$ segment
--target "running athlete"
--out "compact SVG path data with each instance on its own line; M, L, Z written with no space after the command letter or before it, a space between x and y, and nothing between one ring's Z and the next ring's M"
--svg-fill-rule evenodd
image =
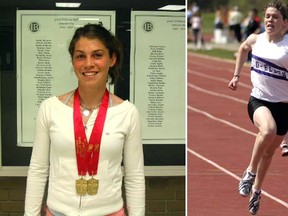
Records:
M253 216L258 212L261 198L261 188L275 151L279 146L285 135L288 129L288 34L282 30L287 29L288 23L288 10L286 5L280 1L274 0L266 4L264 11L264 23L265 31L260 34L251 34L239 47L235 68L234 75L228 85L229 89L236 90L240 75L241 70L247 58L248 52L252 50L251 71L251 81L253 86L250 99L248 103L248 111L250 119L259 131L255 141L250 162L239 184L239 192L241 196L246 197L250 195L248 210Z

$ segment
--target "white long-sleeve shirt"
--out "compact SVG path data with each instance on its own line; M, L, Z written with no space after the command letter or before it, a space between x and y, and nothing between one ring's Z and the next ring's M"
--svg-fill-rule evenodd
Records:
M25 216L39 216L46 182L49 175L49 180L47 204L49 208L68 216L102 216L116 212L123 207L122 188L123 171L120 166L123 159L124 171L124 180L128 212L130 216L145 216L145 186L143 154L139 113L135 106L126 100L119 105L108 108L102 136L98 169L98 173L96 177L99 181L99 187L97 195L86 195L81 197L76 194L75 181L79 178L77 168L74 136L73 113L73 108L66 105L53 96L42 103L39 109L36 122L36 130L34 143L27 181L27 187L25 203ZM87 123L86 136L89 140L98 111L98 109L93 111ZM86 179L91 178L87 174Z

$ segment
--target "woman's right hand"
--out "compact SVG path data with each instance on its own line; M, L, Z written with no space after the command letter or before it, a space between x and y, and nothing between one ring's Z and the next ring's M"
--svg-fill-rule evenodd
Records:
M239 81L239 76L233 76L232 80L229 82L228 86L230 89L235 91L237 89L237 85Z

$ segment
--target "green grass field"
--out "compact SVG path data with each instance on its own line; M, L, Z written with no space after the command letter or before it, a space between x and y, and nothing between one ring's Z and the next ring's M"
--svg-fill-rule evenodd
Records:
M233 60L235 59L234 55L235 51L220 49L214 48L210 50L200 50L202 49L196 50L192 49L188 49L188 52L193 52L199 54L201 54L214 57L229 59Z
M207 33L205 34L209 33L207 34L213 34L214 28L214 24L215 14L213 13L204 13L202 14L203 22L203 32L204 34Z

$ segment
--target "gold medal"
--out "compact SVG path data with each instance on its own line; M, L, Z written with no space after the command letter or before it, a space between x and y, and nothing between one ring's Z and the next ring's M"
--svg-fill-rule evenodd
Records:
M86 195L87 189L87 180L86 180L82 178L77 180L76 181L76 193L81 196L82 196Z
M93 177L87 181L87 193L90 195L96 195L98 190L99 184L99 180L95 179Z

